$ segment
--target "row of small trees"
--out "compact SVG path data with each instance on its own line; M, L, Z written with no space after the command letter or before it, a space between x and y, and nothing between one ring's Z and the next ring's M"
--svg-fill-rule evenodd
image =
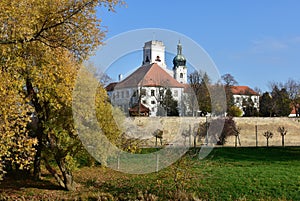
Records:
M182 132L182 136L184 139L184 144L186 144L186 139L190 140L189 141L190 146L191 144L191 137L193 137L193 146L196 147L197 143L200 139L205 138L206 144L209 137L210 138L215 138L211 140L214 141L219 145L223 145L226 144L226 139L231 136L235 136L235 146L236 148L238 144L241 145L240 140L240 134L241 128L237 127L236 123L233 119L232 117L225 117L224 119L218 118L214 119L209 122L199 123L200 124L195 124L193 129L191 125L189 125L189 129L187 129ZM217 125L220 123L224 123L224 126L221 132L215 131L217 132L212 132L216 135L212 135L208 133L208 129L211 124ZM282 146L285 146L285 137L288 131L284 126L280 126L276 129L281 136L282 140ZM162 145L163 134L163 130L157 129L153 134L156 140L155 146L157 147L158 145L158 138L160 141L160 145ZM266 146L269 147L269 139L271 139L274 135L274 133L269 130L268 130L263 133L263 135L267 141Z
M280 134L282 138L282 146L285 146L284 140L285 138L286 133L287 135L287 129L283 126L279 126L277 130ZM263 136L266 138L267 142L267 148L269 145L269 139L273 137L274 136L273 131L272 133L269 129L267 132L266 130L263 134Z

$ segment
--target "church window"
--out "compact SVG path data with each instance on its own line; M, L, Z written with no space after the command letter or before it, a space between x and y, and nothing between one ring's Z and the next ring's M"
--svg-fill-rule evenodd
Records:
M159 56L157 56L155 61L156 61L160 62L161 60Z
M146 95L146 89L141 89L141 95Z
M129 91L126 91L126 98L129 98Z
M151 101L151 104L155 104L156 102L155 101Z
M148 62L146 63L150 62L149 57L147 55L145 62Z
M124 98L124 91L122 91L121 94L121 98Z
M178 97L178 90L174 90L174 97Z
M155 96L155 90L151 90L151 96Z
M183 78L183 73L180 73L180 78Z
M147 104L147 101L145 100L142 101L143 104Z

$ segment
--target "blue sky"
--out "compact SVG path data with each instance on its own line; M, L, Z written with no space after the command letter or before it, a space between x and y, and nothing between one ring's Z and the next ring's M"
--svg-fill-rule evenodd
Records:
M185 1L173 0L153 0L149 1L143 0L126 0L127 6L121 6L116 8L116 13L108 12L103 8L99 9L97 13L98 17L102 19L102 25L107 27L107 34L106 39L110 38L127 31L146 28L158 28L171 30L185 35L199 44L209 55L216 65L221 75L228 73L234 76L240 85L246 85L252 88L258 87L263 91L269 90L268 86L270 81L279 81L283 82L290 78L300 81L300 1L294 0L254 0L250 1L234 0L228 0L224 1L218 0L205 1L199 0L189 0ZM125 62L132 61L133 68L141 63L142 58L140 53L135 53ZM115 62L120 66L122 60ZM159 36L155 36L155 39L159 40ZM133 61L135 57L138 61ZM97 59L97 53L94 59Z

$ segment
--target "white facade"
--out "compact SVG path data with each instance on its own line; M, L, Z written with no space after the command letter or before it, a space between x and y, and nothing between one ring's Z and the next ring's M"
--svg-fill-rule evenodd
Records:
M243 103L244 99L246 102L249 98L249 96L254 104L253 107L257 109L258 111L259 107L259 95L247 95L233 94L234 101L234 105L239 108L243 111L244 111L243 108Z
M179 82L185 84L187 83L187 67L185 66L178 66L180 67L176 67L174 70L174 78Z
M115 85L118 86L112 90L108 92L112 104L118 106L126 113L136 104L140 101L140 102L150 110L149 116L157 116L158 109L161 102L162 102L161 97L162 92L165 94L167 89L171 90L173 98L178 102L178 107L179 115L181 115L181 104L184 91L184 87L181 83L187 83L187 68L184 66L177 67L172 70L167 69L165 58L165 47L162 41L150 41L146 42L143 48L143 64L140 69L146 66L146 65L157 64L155 68L160 74L169 74L164 76L165 80L160 79L158 83L157 81L154 86L149 85L145 86L140 84L135 85L137 86L125 87L122 83L122 81L127 79L125 78ZM162 83L174 83L169 86L162 86ZM148 74L155 76L160 76L152 72ZM136 72L136 71L127 77L128 78ZM133 77L137 80L137 75ZM147 77L148 81L152 77Z
M114 90L110 95L111 99L111 103L120 107L123 111L127 113L130 107L131 107L139 101L139 98L141 98L141 103L148 108L149 108L150 112L149 117L153 117L157 116L158 108L160 104L161 100L161 93L166 93L166 88L158 87L143 87L139 88L127 88ZM183 88L170 88L171 91L174 99L178 102L178 108L179 114L181 117L181 105L183 93Z
M162 41L148 41L150 42L146 42L143 48L143 65L154 63L156 63L163 68L167 69L166 68L165 55L165 47Z

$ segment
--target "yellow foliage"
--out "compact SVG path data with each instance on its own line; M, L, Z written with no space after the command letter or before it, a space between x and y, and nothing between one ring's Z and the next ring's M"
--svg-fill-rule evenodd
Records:
M96 17L96 6L101 5L113 10L116 5L122 3L120 0L83 0L79 1L71 0L0 0L0 127L1 136L0 143L0 156L25 168L33 159L33 146L37 141L28 137L28 130L27 126L30 121L29 114L33 114L42 130L43 140L38 139L38 143L47 142L44 148L47 153L63 159L68 163L80 144L74 128L72 116L72 93L76 79L77 73L82 62L100 45L105 33L100 27L101 20ZM73 167L71 162L66 165L66 169ZM100 106L107 107L105 103Z
M32 163L35 151L33 147L37 143L36 139L29 137L26 128L27 125L30 120L30 116L28 114L32 109L29 104L25 104L26 100L21 93L19 94L20 87L22 87L22 82L13 78L8 72L2 71L0 78L0 132L1 136L0 141L0 158L5 161L9 161L13 165L18 165L21 169L28 168L31 163ZM0 179L3 174L3 163L0 163Z

